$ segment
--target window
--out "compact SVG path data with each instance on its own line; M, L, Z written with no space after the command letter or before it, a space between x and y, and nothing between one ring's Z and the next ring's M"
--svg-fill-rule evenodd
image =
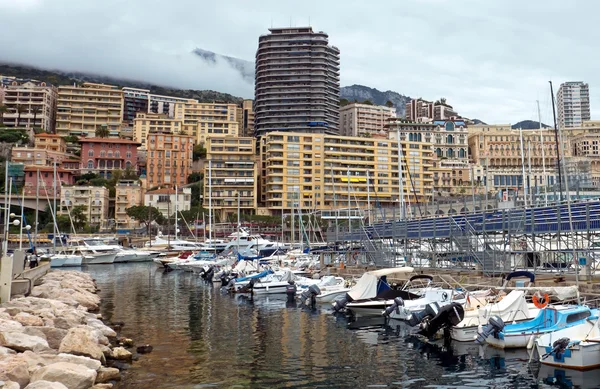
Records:
M103 149L100 153L100 157L102 158L105 157L105 152Z
M126 158L131 158L132 157L132 153L128 151L126 154Z
M118 158L120 157L120 152L118 151L115 152L115 157Z
M91 148L88 152L88 156L91 157L95 156L94 155L94 153L92 149Z
M587 311L572 314L567 317L566 322L567 324L575 322L580 321L590 316L590 311L586 310Z
M87 165L88 169L92 169L93 167L93 160L88 160L88 164Z

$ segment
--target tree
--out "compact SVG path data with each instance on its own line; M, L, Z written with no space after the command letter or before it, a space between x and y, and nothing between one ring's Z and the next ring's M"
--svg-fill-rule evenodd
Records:
M110 132L107 125L101 125L100 127L96 128L95 132L95 136L101 138L108 138L110 134Z
M81 229L86 225L87 221L87 217L86 213L87 209L87 206L83 205L78 205L73 207L70 211L70 215L73 222L73 224L76 230L80 230Z
M369 105L374 105L371 101L367 99L368 100L363 101L362 104Z
M33 126L35 130L37 116L41 111L41 107L36 105L31 108L31 112L33 115Z
M79 143L79 138L77 136L73 135L69 135L64 137L65 142L70 143Z
M56 218L56 223L59 230L60 231L70 231L71 227L71 223L70 219L68 215L57 215Z
M17 122L17 126L15 127L20 127L21 121L21 114L27 111L27 107L23 105L18 105L16 109L18 115Z
M206 158L207 151L204 147L203 144L198 144L194 146L193 151L193 161L195 161Z
M385 105L390 108L393 108L394 106L394 104L389 100L387 101L386 101Z
M9 112L8 107L5 105L0 105L0 125L3 126L4 126L4 114L8 112Z
M350 103L348 99L343 98L341 99L340 100L339 105L342 107L348 105Z
M189 175L188 174L187 180L188 184L197 182L201 182L203 180L204 176L202 173L198 172L194 172Z
M128 180L136 180L139 178L136 171L131 166L127 166L123 173L123 177L121 178Z
M163 224L165 218L163 216L157 208L145 206L134 206L126 209L127 215L132 218L145 225L148 233L150 232L150 226L153 221L155 221L159 224Z

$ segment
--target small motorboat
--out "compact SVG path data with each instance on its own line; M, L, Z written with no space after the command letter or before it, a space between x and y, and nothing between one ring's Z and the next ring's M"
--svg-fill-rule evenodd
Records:
M488 325L480 329L478 337L476 341L479 343L485 342L494 347L501 348L529 348L533 347L535 338L567 328L579 325L591 318L597 318L599 313L598 309L592 309L586 306L577 305L575 306L548 306L540 310L537 316L533 319L513 324L505 325L501 318L494 316L490 319Z

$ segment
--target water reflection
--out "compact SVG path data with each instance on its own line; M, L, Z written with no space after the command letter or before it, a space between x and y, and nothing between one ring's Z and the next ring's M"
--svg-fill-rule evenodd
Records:
M414 330L401 322L385 321L379 318L349 322L345 317L332 315L327 305L313 310L288 302L285 296L230 296L189 273L175 272L165 274L149 263L90 267L89 271L97 279L103 300L102 313L110 321L124 321L123 335L154 346L154 351L134 362L117 388L190 388L215 387L274 388L353 388L376 387L432 388L483 387L487 388L548 387L550 371L530 369L527 363L528 355L499 352L470 344L446 344L442 341L426 341L414 335ZM572 382L593 376L566 374Z

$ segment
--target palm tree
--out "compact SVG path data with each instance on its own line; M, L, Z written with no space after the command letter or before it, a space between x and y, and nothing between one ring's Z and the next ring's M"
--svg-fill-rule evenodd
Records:
M105 138L109 137L110 133L110 132L107 125L101 125L100 127L96 128L95 132L95 136L101 138Z
M33 115L33 127L37 126L36 125L36 122L37 116L41 111L41 107L36 105L31 108L31 112Z
M0 105L0 125L4 126L4 114L8 112L9 112L9 110L7 106L5 105Z
M21 115L22 113L27 112L27 107L23 105L17 105L16 110L16 111L18 114L17 123L16 127L20 127L21 121Z

